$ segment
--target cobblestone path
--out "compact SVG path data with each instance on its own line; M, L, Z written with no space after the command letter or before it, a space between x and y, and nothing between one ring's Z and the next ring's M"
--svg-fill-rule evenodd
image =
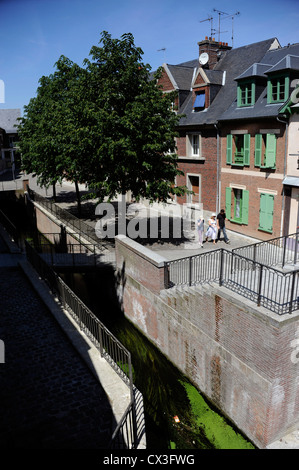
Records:
M67 337L30 285L23 273L17 268L0 268L0 338L5 343L5 363L0 363L0 449L22 448L27 449L105 449L111 436L111 427L114 417L105 392L69 341Z

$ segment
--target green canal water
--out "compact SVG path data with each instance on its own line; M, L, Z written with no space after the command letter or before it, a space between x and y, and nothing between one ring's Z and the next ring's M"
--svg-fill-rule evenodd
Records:
M97 274L61 274L67 283L81 299L122 343L131 352L134 383L143 395L145 410L147 445L148 448L163 449L255 449L254 445L222 415L212 405L180 371L123 315L118 303L115 290L115 279L112 270L108 268Z

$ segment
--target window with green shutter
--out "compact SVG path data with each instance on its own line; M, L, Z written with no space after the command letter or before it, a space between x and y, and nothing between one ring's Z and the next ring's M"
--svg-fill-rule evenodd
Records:
M250 166L250 134L245 134L228 134L226 140L227 144L226 151L226 163L230 165L239 166Z
M276 134L255 134L255 166L263 168L270 168L275 169L276 161Z
M267 103L269 104L274 103L278 103L283 102L287 100L289 95L289 85L290 81L288 75L278 75L280 76L274 75L276 76L269 77L268 81L267 92Z
M234 188L226 187L226 193L225 208L227 217L230 221L241 224L248 224L249 197L249 190L243 190L238 188Z
M255 82L251 80L246 82L241 83L241 81L238 85L237 94L237 106L240 107L249 106L253 106L255 102Z
M267 232L272 233L273 229L273 225L274 203L274 195L263 193L261 193L260 198L260 208L259 225L259 229Z

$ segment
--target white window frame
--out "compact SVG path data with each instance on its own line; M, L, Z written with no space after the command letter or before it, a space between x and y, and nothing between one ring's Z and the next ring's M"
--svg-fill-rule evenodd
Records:
M193 132L191 133L187 133L186 136L186 158L199 159L203 159L202 157L202 153L201 142L202 144L201 138L201 134L197 132ZM194 139L196 138L198 139L197 150L198 151L194 152Z

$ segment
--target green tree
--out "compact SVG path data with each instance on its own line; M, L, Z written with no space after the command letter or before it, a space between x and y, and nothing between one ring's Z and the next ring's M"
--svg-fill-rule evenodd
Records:
M131 191L134 198L146 197L151 201L165 201L174 195L182 195L187 191L185 187L176 187L174 178L179 174L175 143L176 127L180 118L173 110L174 95L170 93L164 94L156 84L161 70L157 72L154 79L150 79L150 67L142 62L142 50L135 46L132 34L125 34L119 39L112 39L110 34L104 31L101 36L101 46L93 46L90 52L91 59L86 59L82 68L64 56L57 61L55 72L48 77L41 77L36 97L30 100L19 126L20 143L23 167L27 172L37 174L40 184L47 185L62 181L63 177L75 183L78 189L78 183L87 183L97 196L101 200Z
M176 128L180 117L172 110L174 95L169 93L164 94L156 82L162 70L158 71L154 79L150 80L150 66L142 62L142 50L135 46L132 34L125 34L119 39L112 39L110 34L104 31L101 38L102 47L93 46L90 53L91 60L85 59L90 86L86 98L89 102L92 124L92 139L95 143L94 154L95 163L92 178L89 182L101 199L107 196L112 199L116 194L124 194L129 190L136 199L144 197L152 201L165 201L174 194L181 195L186 192L186 187L175 187L175 177L179 174L175 143Z
M57 62L55 72L48 77L44 76L40 78L36 97L31 99L29 103L24 109L24 115L19 124L20 147L22 154L22 168L27 172L37 175L39 184L46 186L60 182L65 178L75 183L77 192L78 204L80 209L80 200L78 188L78 183L87 181L85 158L82 147L83 143L81 136L82 130L82 111L84 104L80 98L83 82L83 76L86 72L76 64L62 55Z

